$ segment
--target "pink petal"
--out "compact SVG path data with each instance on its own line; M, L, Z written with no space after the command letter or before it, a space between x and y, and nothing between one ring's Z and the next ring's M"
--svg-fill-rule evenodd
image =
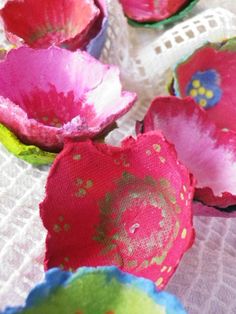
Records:
M208 119L206 112L201 109L191 98L181 99L174 97L158 97L153 102L144 120L144 131L147 132L151 130L161 129L168 140L175 145L180 161L186 165L197 181L195 197L202 201L206 204L212 206L227 207L236 204L236 133L230 131L225 132L217 128L215 124Z
M162 1L148 0L142 0L138 1L134 0L120 0L124 10L125 14L130 18L141 22L148 21L152 22L153 21L157 21L162 20L171 16L177 12L181 7L190 1L184 0L166 0Z
M65 137L94 137L130 109L134 102L136 97L135 93L123 92L119 77L119 71L117 67L102 64L85 53L79 51L73 52L55 47L37 50L23 47L9 53L4 61L0 63L0 75L2 79L0 83L0 121L16 133L18 137L26 143L34 144L48 150L56 150L62 148Z

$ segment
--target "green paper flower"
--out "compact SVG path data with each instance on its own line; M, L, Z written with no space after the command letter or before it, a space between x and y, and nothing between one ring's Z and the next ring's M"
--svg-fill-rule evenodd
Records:
M30 293L27 299L25 307L7 308L0 314L97 314L186 314L186 312L176 297L166 292L158 292L153 282L145 279L133 276L127 273L122 272L114 267L106 267L88 268L84 267L79 269L76 273L65 272L56 268L52 269L46 273L44 282L36 286Z

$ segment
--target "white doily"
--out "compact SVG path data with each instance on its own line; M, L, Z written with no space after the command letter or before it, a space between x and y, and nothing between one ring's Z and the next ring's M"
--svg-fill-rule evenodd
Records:
M126 89L136 91L139 96L139 100L131 112L118 121L119 129L113 131L106 140L110 143L118 144L121 138L133 132L134 121L143 117L151 99L155 96L166 93L165 86L171 75L171 68L178 59L191 52L206 41L218 41L236 35L236 1L222 1L216 0L200 1L191 14L191 18L164 31L134 29L128 26L119 5L116 0L110 0L110 22L107 42L101 59L106 62L116 64L120 67L123 82ZM44 242L46 233L39 218L38 203L43 199L45 182L48 173L47 169L41 169L35 168L13 157L0 145L0 310L7 305L17 305L22 304L31 287L43 278L43 262ZM235 266L236 250L236 220L232 219L208 218L195 217L194 222L197 234L196 241L193 247L184 257L176 273L169 283L167 290L173 292L180 298L190 314L231 314L236 313L236 270ZM4 39L0 31L0 41L4 46ZM220 5L225 8L215 8Z

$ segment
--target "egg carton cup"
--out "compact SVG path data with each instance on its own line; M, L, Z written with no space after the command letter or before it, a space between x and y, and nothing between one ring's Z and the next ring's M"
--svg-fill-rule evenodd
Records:
M216 42L236 35L236 18L234 14L222 8L211 9L196 15L202 8L200 3L192 13L193 17L167 30L158 31L150 30L134 29L128 26L120 6L116 0L111 0L109 4L110 22L106 44L103 52L102 61L120 66L121 76L125 87L138 93L139 100L131 112L117 122L119 127L108 136L107 141L112 144L119 145L121 139L134 133L134 122L143 118L152 98L158 95L166 94L166 84L171 77L171 68L180 59L208 41ZM49 169L33 167L9 154L4 147L0 145L0 310L9 305L17 305L22 304L29 291L35 284L43 279L43 269L44 243L46 232L39 217L38 205L44 196L44 188ZM196 241L192 248L184 257L177 271L166 289L176 294L181 299L190 314L209 313L207 314L236 313L236 270L235 265L236 251L235 247L236 239L236 221L229 219L201 217L194 217L194 223L197 233ZM0 26L0 48L6 48L10 46L6 39L3 31ZM0 0L0 7L4 3ZM207 1L210 7L211 1Z

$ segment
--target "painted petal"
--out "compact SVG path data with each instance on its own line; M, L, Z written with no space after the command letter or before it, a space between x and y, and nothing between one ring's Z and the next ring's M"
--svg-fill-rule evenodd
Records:
M137 21L143 22L147 21L152 22L164 19L174 14L184 5L190 1L184 0L169 0L165 1L143 0L138 1L134 0L120 0L126 15L130 18Z
M236 47L236 41L231 40L231 44L227 43L223 45L207 45L199 49L192 55L183 62L177 65L174 76L174 90L176 95L181 97L192 96L198 104L205 109L209 118L220 128L227 128L236 131L236 114L234 85L236 81L236 52L234 47Z
M106 0L94 0L96 5L99 10L99 14L95 21L85 34L82 41L80 40L80 36L75 37L74 39L70 39L64 42L61 47L74 51L78 49L86 50L88 53L96 58L99 58L103 47L105 43L107 31L108 23L108 11L107 7Z
M134 313L157 314L173 313L178 314L186 314L186 312L176 297L166 292L158 292L155 287L154 283L146 279L136 277L120 271L114 267L110 267L84 268L79 269L74 273L64 272L56 268L46 272L44 282L34 288L30 293L26 301L26 307L9 309L1 314L27 313L43 314L64 314L75 313L79 314L90 313L114 314L115 313L130 314Z
M0 74L2 78L0 82L0 122L12 130L24 143L33 144L48 150L57 150L63 147L64 137L94 137L98 134L131 108L136 98L135 94L127 92L122 92L118 68L110 65L104 65L84 52L77 51L73 52L55 47L35 50L27 47L23 47L9 52L5 60L0 63Z
M137 142L132 138L127 139L120 148L89 142L68 142L52 167L46 187L46 197L41 206L41 215L44 225L48 231L45 262L46 269L60 265L67 269L75 269L81 266L92 266L115 265L124 271L151 279L161 288L165 285L177 266L184 252L191 246L193 239L191 204L193 189L189 174L185 168L177 162L175 150L159 133L155 132L139 136Z
M137 9L137 3L134 3L134 7L132 7L132 12L129 8L129 14L127 13L128 11L127 1L123 0L122 0L124 8L125 13L128 17L128 21L131 26L138 27L142 27L159 29L163 29L164 26L174 23L182 19L192 10L199 0L191 0L185 1L185 5L181 6L181 7L177 12L170 15L172 13L168 13L168 17L164 17L161 19L156 17L150 18L151 17L153 12L145 13L140 9L148 9L144 7L140 8L139 12ZM172 7L168 10L172 12L174 11L174 6L179 6L179 5L178 1L172 1ZM136 18L136 14L140 14L140 18ZM135 14L133 18L131 16L133 12ZM163 5L163 2L160 2L161 5Z
M27 0L22 1L16 0L12 0L7 2L5 6L1 11L1 15L5 25L6 31L11 33L23 39L25 43L32 47L48 47L53 44L60 44L70 39L77 40L78 44L83 42L90 28L95 21L99 13L99 9L95 5L93 0L84 1L84 0L40 0L41 1Z
M47 152L44 151L35 146L22 144L13 133L0 123L0 141L7 149L10 152L17 157L25 161L34 165L42 165L51 164L54 160L56 156L56 154Z
M236 204L236 133L230 131L225 132L217 128L214 123L209 120L206 112L199 107L191 98L181 99L174 97L158 97L153 102L144 120L144 133L152 130L161 129L168 140L174 144L180 160L189 170L194 176L197 181L196 188L196 197L207 205L212 206L227 207Z

